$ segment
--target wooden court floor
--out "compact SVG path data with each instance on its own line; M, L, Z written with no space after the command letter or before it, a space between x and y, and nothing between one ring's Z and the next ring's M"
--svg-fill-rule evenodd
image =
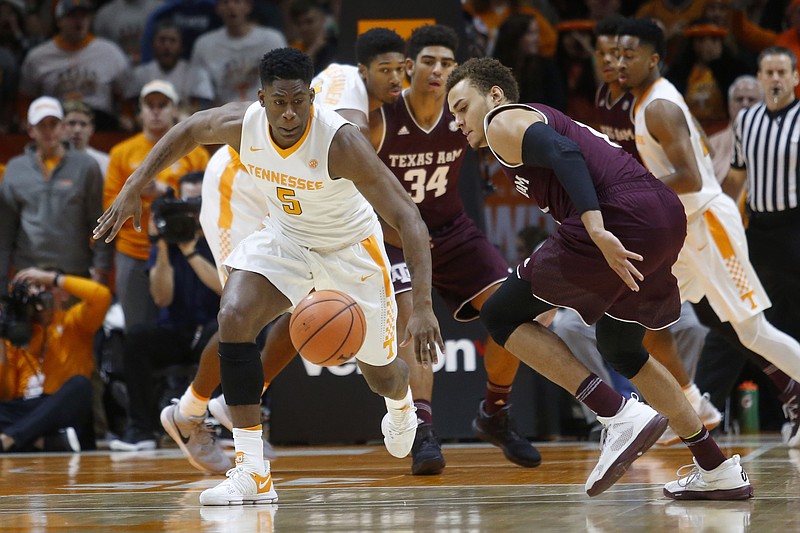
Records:
M204 475L191 467L176 448L127 453L101 451L78 454L0 454L0 530L35 532L159 531L182 532L432 532L451 533L556 531L571 532L789 532L800 531L800 450L785 448L776 435L719 439L727 454L739 453L755 487L756 499L742 502L674 502L662 496L662 484L674 478L676 469L691 460L685 447L654 448L637 461L618 484L592 500L584 493L584 482L596 462L596 443L544 443L539 446L544 462L537 469L524 469L508 463L496 448L482 444L444 445L448 466L441 476L419 477L410 475L410 459L396 460L380 446L292 448L280 448L272 467L280 500L276 505L221 508L199 506L199 491L218 483L222 478Z

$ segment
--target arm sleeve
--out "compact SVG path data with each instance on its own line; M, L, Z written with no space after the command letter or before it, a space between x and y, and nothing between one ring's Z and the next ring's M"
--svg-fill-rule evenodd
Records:
M569 196L573 204L580 214L592 210L600 210L598 198L589 171L579 147L574 141L556 132L549 126L542 122L536 122L527 128L523 137L522 146L522 160L525 165L552 169L557 179Z

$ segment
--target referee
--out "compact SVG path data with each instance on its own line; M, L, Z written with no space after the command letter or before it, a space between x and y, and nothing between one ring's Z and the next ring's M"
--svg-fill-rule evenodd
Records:
M774 305L765 313L769 321L779 329L800 340L800 211L798 186L800 169L800 102L795 97L794 89L800 82L795 54L787 48L769 47L758 56L758 80L765 93L765 100L738 113L734 127L734 148L730 170L726 179L726 190L737 192L746 181L746 204L749 220L747 239L751 262ZM792 440L796 440L800 421L800 405L796 394L784 404L784 411L792 423Z

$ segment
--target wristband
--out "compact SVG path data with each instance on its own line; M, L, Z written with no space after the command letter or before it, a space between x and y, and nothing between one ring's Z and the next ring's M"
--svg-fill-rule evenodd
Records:
M190 253L185 255L184 256L187 261L196 256L200 254L201 253L197 250L195 250Z

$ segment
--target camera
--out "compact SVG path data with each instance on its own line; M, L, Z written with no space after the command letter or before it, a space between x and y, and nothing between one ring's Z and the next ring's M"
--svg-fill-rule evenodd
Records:
M167 243L174 244L191 241L195 238L199 225L198 219L202 202L199 197L186 200L174 197L174 191L171 191L153 202L151 207L154 221L159 237L164 239Z
M19 281L12 285L8 294L0 296L0 338L7 339L13 346L25 346L30 342L33 332L33 325L34 315L48 306L48 298L53 296L48 293L32 293L27 283Z

